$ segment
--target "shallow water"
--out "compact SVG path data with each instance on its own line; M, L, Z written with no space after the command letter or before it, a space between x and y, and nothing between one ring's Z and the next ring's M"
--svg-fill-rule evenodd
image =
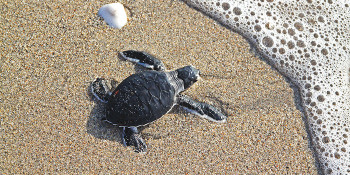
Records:
M238 32L250 42L262 58L290 80L298 87L304 112L307 118L305 124L309 132L313 149L316 153L316 159L321 172L326 173L350 173L349 137L350 133L350 77L350 56L348 46L350 42L350 28L349 1L336 1L318 2L310 0L306 1L266 1L236 1L214 0L210 1L204 0L190 0L186 3L218 21L233 31Z

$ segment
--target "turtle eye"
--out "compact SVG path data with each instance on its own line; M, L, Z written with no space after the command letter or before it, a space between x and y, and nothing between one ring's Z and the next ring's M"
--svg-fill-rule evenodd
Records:
M153 68L157 71L164 71L165 70L164 66L160 65L155 65L155 68Z

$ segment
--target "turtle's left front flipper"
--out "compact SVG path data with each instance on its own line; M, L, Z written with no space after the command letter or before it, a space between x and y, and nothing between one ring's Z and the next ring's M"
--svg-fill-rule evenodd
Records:
M129 61L140 65L148 69L150 69L158 71L163 71L165 70L165 66L164 65L160 60L149 54L145 52L130 50L126 51L124 51L119 53L120 58L124 59Z
M219 122L221 123L226 122L226 119L227 117L214 107L208 104L194 101L194 100L184 95L178 95L177 98L177 104L184 108L190 112L199 116L215 122Z

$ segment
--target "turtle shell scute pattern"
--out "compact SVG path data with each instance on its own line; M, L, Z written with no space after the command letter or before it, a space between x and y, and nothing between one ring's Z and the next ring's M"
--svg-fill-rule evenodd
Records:
M172 107L174 105L175 91L174 87L171 85L165 73L163 72L152 71L142 72L143 73L134 74L127 78L122 82L118 86L113 92L109 100L107 107L107 120L115 124L122 126L137 126L144 125L156 120L161 117L169 111Z

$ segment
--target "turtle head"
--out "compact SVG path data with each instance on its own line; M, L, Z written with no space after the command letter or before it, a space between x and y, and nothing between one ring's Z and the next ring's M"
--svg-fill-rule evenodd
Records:
M193 84L199 80L200 76L200 71L192 66L185 66L187 67L180 68L176 70L177 74L177 77L182 80L183 80L184 84L184 89L186 89L190 87Z

